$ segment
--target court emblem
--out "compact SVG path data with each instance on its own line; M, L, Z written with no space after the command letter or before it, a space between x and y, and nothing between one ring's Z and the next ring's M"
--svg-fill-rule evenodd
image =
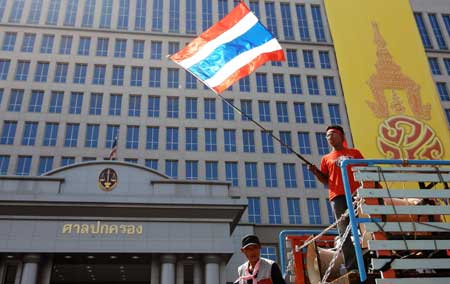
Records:
M102 171L101 172L98 179L98 185L100 189L107 192L112 191L118 183L118 179L117 174L114 170L110 168L107 168Z

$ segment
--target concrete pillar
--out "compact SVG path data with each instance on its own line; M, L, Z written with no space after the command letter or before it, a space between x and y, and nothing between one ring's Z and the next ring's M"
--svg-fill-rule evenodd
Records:
M40 256L37 254L29 254L24 256L23 261L24 262L21 280L20 284L37 284L38 268L38 264L40 260Z
M176 284L184 284L184 263L180 262L177 262L176 265Z
M226 284L226 262L222 260L221 260L219 268L220 270L220 284Z
M50 284L51 277L53 264L53 255L46 255L42 265L41 266L41 271L38 283L41 284Z
M195 262L193 268L193 284L201 284L202 282L202 274L203 270L202 269L202 265L199 260Z
M160 262L159 257L158 257L155 255L152 256L151 267L151 279L150 283L153 284L160 284Z
M204 255L205 267L205 283L210 284L219 284L220 282L220 273L219 269L220 257L216 255L206 255L205 257Z
M176 256L172 254L163 254L165 255L161 255L161 284L175 284L175 270Z

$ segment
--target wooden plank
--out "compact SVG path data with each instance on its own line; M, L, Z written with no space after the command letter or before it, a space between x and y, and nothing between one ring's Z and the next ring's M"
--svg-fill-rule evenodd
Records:
M368 243L369 250L410 250L414 249L419 250L443 250L450 249L450 240L369 240ZM405 244L406 241L407 247Z
M450 282L450 277L437 277L433 278L396 278L392 279L390 278L380 279L376 279L376 284L449 284Z
M362 205L362 212L365 214L376 214L380 215L399 214L427 215L450 215L450 206L433 206L429 205L411 206L395 206L395 211L393 206L389 205Z
M443 181L446 182L450 182L450 173L441 173L441 177L436 173L416 173L388 172L384 172L380 174L376 172L353 172L356 181L378 181L382 182L384 181L393 182L391 181L399 182L403 181L408 182L415 182L413 181L420 182L418 181L425 182L439 182Z
M369 232L376 232L380 231L389 232L445 232L450 232L450 223L432 222L424 222L420 223L414 222L378 222L378 225L374 223L364 223L365 230Z
M450 198L450 190L429 190L421 189L423 190L415 189L392 189L388 191L387 189L358 189L358 195L363 198L390 198L388 197L397 198Z
M399 270L406 269L450 269L450 258L435 258L433 259L425 258L423 259L397 259L393 260L390 264L390 268ZM391 261L390 259L372 259L372 265L373 269L380 270L383 266Z

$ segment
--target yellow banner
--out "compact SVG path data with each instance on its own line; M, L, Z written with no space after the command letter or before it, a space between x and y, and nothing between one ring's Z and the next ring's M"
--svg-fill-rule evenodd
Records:
M448 128L431 73L409 0L324 0L329 23L334 42L353 140L356 148L360 149L366 158L421 159L449 159L450 139Z

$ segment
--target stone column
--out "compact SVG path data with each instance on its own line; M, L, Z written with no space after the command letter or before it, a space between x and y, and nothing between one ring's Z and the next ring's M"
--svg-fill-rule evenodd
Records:
M177 262L176 265L176 284L184 284L184 263L182 262Z
M220 270L220 284L225 284L226 282L226 263L223 259L222 261L221 259L219 268Z
M37 282L38 270L38 264L40 260L40 256L37 254L29 254L24 256L23 261L23 268L21 280L20 284L36 284Z
M151 279L150 284L160 284L160 264L159 257L158 257L155 255L152 256L151 267Z
M199 260L195 262L193 268L193 284L201 284L202 282L202 266L200 262L200 260Z
M205 283L210 284L219 284L220 282L220 274L219 269L220 257L216 255L206 255L204 256L205 266Z
M172 254L163 254L165 255L161 255L161 284L175 284L175 270L176 256Z

